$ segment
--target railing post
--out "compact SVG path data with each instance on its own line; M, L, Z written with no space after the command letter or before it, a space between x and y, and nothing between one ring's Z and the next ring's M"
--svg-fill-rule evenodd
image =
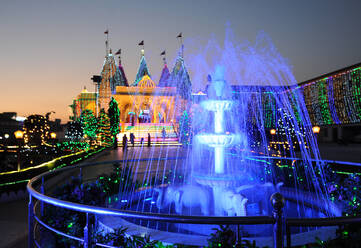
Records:
M44 213L44 203L42 200L40 203L41 213L41 217L43 217ZM42 181L40 189L40 190L43 195L45 191L44 190L44 175L42 178Z
M92 228L91 219L91 215L90 213L86 213L86 224L84 228L84 248L92 248Z
M283 208L285 201L284 197L278 192L272 195L270 200L273 207L273 218L275 219L275 223L273 227L274 244L274 248L283 248Z
M238 223L237 227L237 231L236 240L235 248L241 248L242 246L242 238L240 232L240 226Z
M28 248L33 248L34 242L34 217L33 200L31 194L29 194L28 212Z
M287 248L291 248L291 237L290 226L286 224L286 236L287 244Z
M82 184L83 180L82 171L82 167L80 167L79 170L79 175L80 181Z

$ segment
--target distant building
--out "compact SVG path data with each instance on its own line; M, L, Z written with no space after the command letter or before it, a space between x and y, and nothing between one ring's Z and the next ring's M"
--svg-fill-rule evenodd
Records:
M14 143L16 140L14 135L14 131L21 130L23 126L23 121L21 121L17 120L17 113L15 112L2 112L4 113L0 113L0 143Z
M103 107L106 111L112 96L119 103L120 115L120 123L123 127L126 123L133 125L140 123L158 123L177 122L182 111L189 109L190 103L198 103L207 97L207 89L192 94L192 84L181 53L179 55L171 72L164 57L164 65L158 83L154 82L149 71L144 54L142 49L139 67L134 82L129 84L120 60L117 65L111 50L106 55L101 73L101 81L98 86L99 95L93 92L89 92L85 89L78 95L71 106L73 110L73 119L77 120L83 110L90 109L97 114ZM284 88L284 93L297 91L301 90L310 119L313 126L321 126L321 133L319 137L326 141L341 140L352 140L359 134L361 142L361 136L359 128L361 124L361 63L360 63L318 77L295 85ZM273 94L280 91L270 92L268 86L259 86L257 92L260 96L263 108L264 124L265 129L274 128L277 124L277 113ZM232 99L237 100L241 94L253 89L253 86L241 86L231 85Z
M96 93L92 92L88 92L88 91L84 86L84 88L81 92L73 101L72 105L69 106L71 107L73 112L73 116L70 118L76 121L77 120L78 120L82 111L87 109L92 110L95 114L96 110Z
M187 108L187 104L191 99L191 82L182 56L178 55L174 68L170 74L165 58L164 61L164 67L158 83L154 82L151 77L144 54L144 50L142 50L139 68L135 79L133 83L129 85L119 56L119 62L117 66L113 55L110 50L105 59L101 73L101 81L98 87L99 96L97 100L95 92L88 92L85 88L74 100L72 105L73 115L72 119L78 120L82 111L86 109L90 109L95 113L99 112L102 107L107 111L112 96L118 102L120 113L120 122L123 127L125 123L133 125L140 123L168 123L176 119L180 112Z
M361 62L354 65L331 72L298 84L298 87L302 90L309 116L313 125L321 127L320 139L324 141L357 142L361 142Z

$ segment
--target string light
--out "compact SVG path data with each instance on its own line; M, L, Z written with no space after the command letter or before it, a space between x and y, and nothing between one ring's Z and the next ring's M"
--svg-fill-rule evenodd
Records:
M83 111L80 117L83 130L84 136L88 137L92 140L96 138L97 124L97 120L92 111L87 109L88 110Z
M361 75L361 67L352 69L349 69L342 72L323 79L317 80L301 86L303 90L307 109L312 123L315 125L349 124L361 122L361 83L360 79Z
M108 116L102 108L99 114L98 125L98 131L97 129L98 134L97 136L102 145L108 145L112 144L112 137L110 129L110 120Z

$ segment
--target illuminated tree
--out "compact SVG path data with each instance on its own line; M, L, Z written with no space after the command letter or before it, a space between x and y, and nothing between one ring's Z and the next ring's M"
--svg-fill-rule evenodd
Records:
M90 110L83 110L80 117L81 123L81 125L83 129L84 136L86 135L90 140L94 140L96 138L97 126L97 120L92 111Z
M108 115L110 119L110 131L113 138L113 142L116 142L116 136L119 132L120 131L119 127L120 119L120 112L119 110L117 101L112 97L110 102L109 104Z
M179 122L179 134L180 142L185 145L186 145L190 144L191 138L191 120L189 115L187 111L184 111Z
M101 143L105 145L109 145L112 144L112 137L110 125L110 119L104 109L101 109L100 114L99 112L98 127L98 131L97 129L98 135L99 140L100 138Z
M41 115L31 115L27 117L27 118L24 122L24 142L29 145L40 145L45 144L46 141L49 137L49 133L50 129L47 118Z

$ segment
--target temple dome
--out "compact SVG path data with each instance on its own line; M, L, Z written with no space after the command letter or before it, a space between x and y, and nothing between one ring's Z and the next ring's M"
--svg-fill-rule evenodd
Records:
M144 75L140 81L138 83L138 87L145 88L155 88L156 86L155 84L148 75Z

